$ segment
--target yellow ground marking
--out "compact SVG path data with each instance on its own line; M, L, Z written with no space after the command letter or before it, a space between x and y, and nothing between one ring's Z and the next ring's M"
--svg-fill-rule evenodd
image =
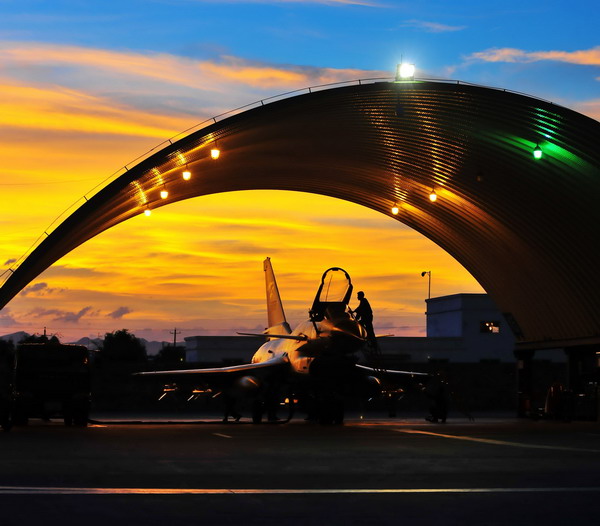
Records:
M395 429L393 430L400 433L415 434L419 434L458 440L475 442L524 448L537 449L557 450L577 452L600 453L600 450L596 449L577 448L571 447L534 444L527 444L527 443L498 440L456 435L445 434L413 429Z

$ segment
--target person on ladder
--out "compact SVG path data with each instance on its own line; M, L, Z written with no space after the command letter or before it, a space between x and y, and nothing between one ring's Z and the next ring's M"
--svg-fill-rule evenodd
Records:
M368 302L363 291L359 291L357 294L357 299L359 300L359 304L353 312L357 321L361 322L367 333L367 342L374 348L378 347L373 327L373 312L369 302Z

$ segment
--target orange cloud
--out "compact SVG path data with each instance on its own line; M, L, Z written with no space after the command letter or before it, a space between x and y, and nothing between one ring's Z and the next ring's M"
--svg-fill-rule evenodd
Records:
M72 131L99 134L109 134L143 136L163 139L173 135L185 127L189 126L191 121L182 118L153 115L132 108L120 107L110 100L79 91L59 87L45 88L5 83L0 84L0 123L3 127L32 128L48 130Z
M471 54L467 59L488 62L502 62L523 63L541 61L557 61L582 65L600 66L600 46L585 50L579 50L570 52L566 51L540 51L528 52L523 50L512 48L495 48Z
M590 101L576 102L568 105L572 107L576 110L590 117L600 121L600 99L588 100ZM596 79L600 81L600 78Z
M284 89L303 88L313 84L351 80L362 77L389 76L388 72L377 72L353 69L342 69L275 65L249 61L229 56L222 57L220 61L200 60L171 55L164 53L141 53L114 51L73 46L38 44L14 42L0 43L0 60L6 67L17 68L29 68L43 65L46 70L52 66L62 66L66 65L92 72L100 70L121 76L147 78L173 85L180 85L200 91L211 91L222 92L223 88L231 89L230 83L239 92L243 86L265 89Z

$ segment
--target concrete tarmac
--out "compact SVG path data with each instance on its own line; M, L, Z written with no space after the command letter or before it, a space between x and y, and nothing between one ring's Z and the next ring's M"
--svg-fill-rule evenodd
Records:
M56 524L126 524L130 525L201 524L325 524L372 525L393 524L496 525L598 523L600 492L600 424L593 422L536 422L505 417L477 418L474 422L452 417L447 424L431 424L420 418L349 418L344 426L323 426L297 419L285 424L222 423L210 415L197 420L166 417L149 424L137 415L95 415L97 423L86 428L67 428L58 421L31 420L31 425L0 434L0 525Z

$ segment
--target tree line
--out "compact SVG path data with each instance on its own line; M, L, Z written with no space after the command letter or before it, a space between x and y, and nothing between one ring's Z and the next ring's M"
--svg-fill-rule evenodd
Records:
M104 337L98 345L98 349L95 353L96 360L103 362L143 362L149 360L144 341L137 337L127 329L122 329L105 333ZM14 354L15 348L22 344L29 343L54 344L61 344L59 338L55 335L48 336L44 334L27 336L18 342L16 347L12 340L0 340L0 359ZM162 348L154 360L166 363L183 361L186 350L182 347L167 346Z

